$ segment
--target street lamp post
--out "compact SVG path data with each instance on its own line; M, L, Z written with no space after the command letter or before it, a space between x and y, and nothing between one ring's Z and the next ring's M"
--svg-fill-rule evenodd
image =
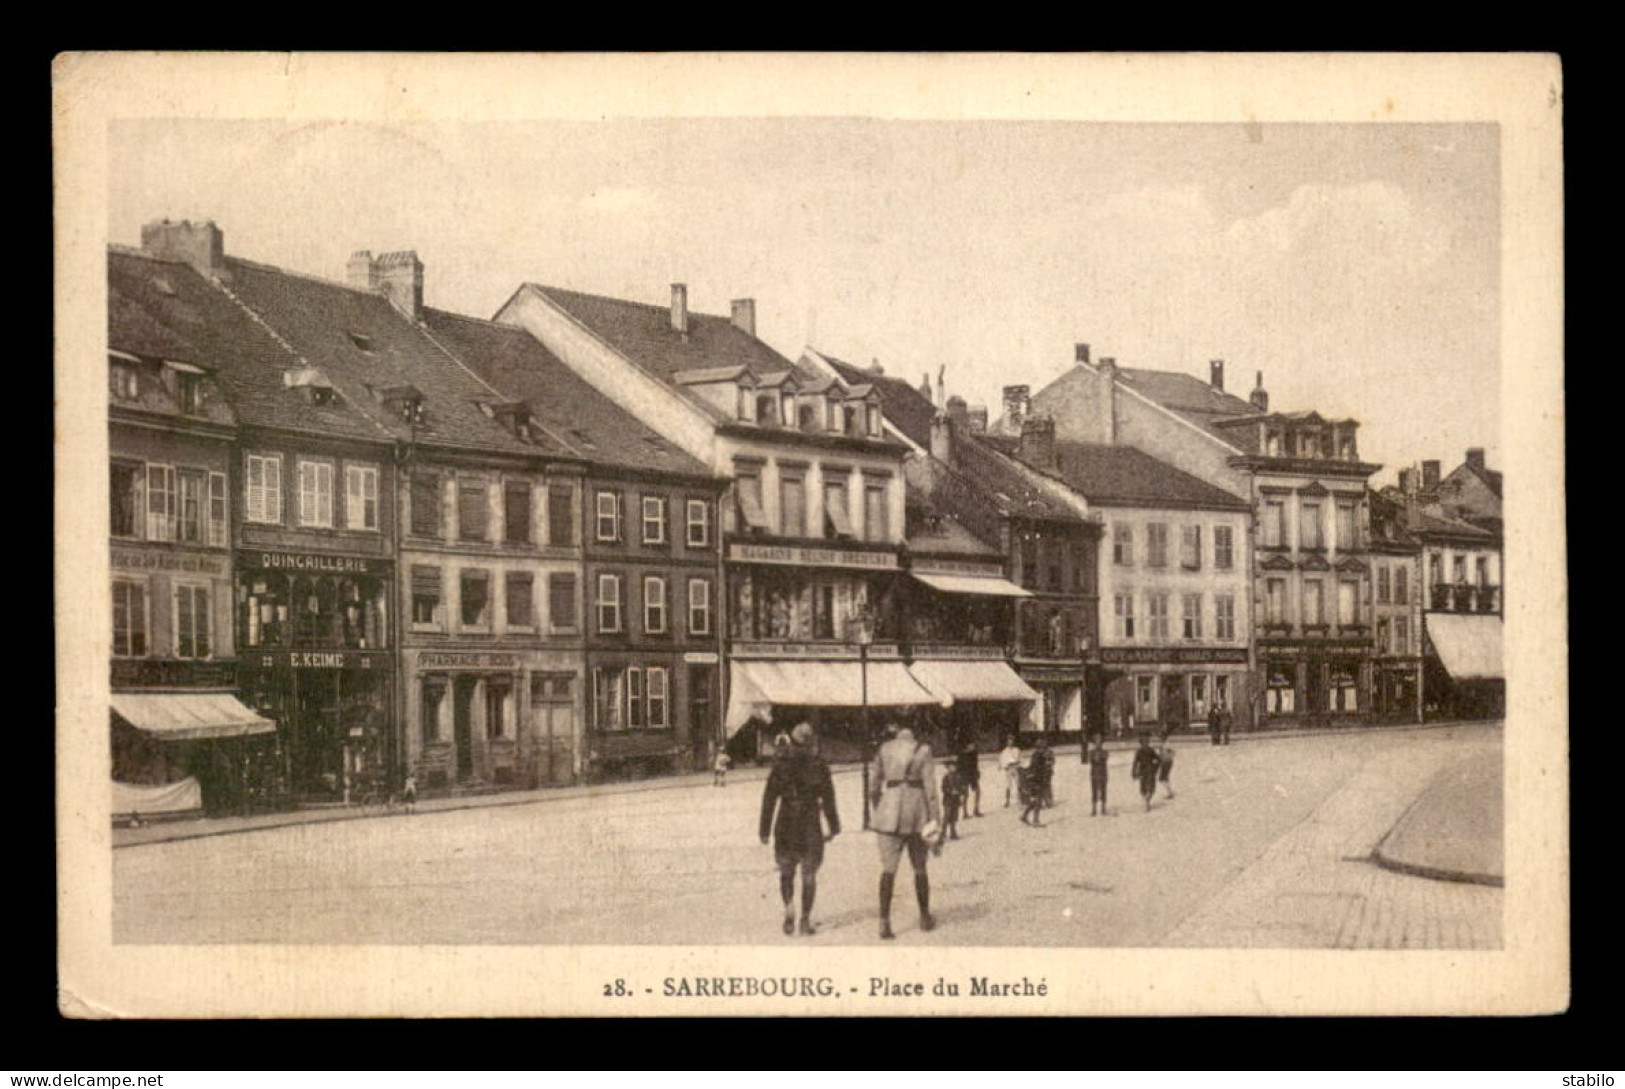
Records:
M861 695L860 728L863 755L861 773L862 805L862 826L866 831L870 826L870 763L873 756L872 732L870 728L867 677L867 654L874 637L874 620L872 614L866 609L854 615L852 633L859 650Z

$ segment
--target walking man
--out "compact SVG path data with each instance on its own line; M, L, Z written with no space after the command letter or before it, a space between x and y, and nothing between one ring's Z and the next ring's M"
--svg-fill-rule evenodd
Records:
M1221 744L1221 737L1223 722L1223 713L1220 705L1216 700L1208 712L1208 726L1212 745L1217 746Z
M1159 761L1156 751L1152 748L1148 734L1141 734L1132 767L1132 775L1138 780L1145 805L1145 810L1149 810L1156 786Z
M1091 816L1098 814L1106 815L1108 772L1108 758L1104 745L1104 738L1097 735L1093 748L1089 750L1089 758L1091 797Z
M961 785L964 791L965 818L981 817L980 806L980 773L979 756L974 741L967 743L957 759L957 768ZM974 813L971 811L974 803Z
M1004 805L1006 808L1010 807L1013 793L1019 801L1020 790L1021 752L1014 735L1011 735L999 755L999 766L1005 776L1006 794Z
M879 748L870 776L871 826L877 835L881 866L879 888L880 938L894 939L890 919L891 905L897 871L903 850L907 850L914 875L921 931L931 931L936 924L930 912L930 887L927 867L929 846L924 834L928 826L940 822L942 809L934 762L929 746L915 740L912 730L905 726Z
M1054 806L1053 785L1053 776L1055 761L1054 753L1048 746L1047 739L1040 737L1037 741L1032 760L1039 777L1038 783L1044 808L1049 808Z
M1175 796L1171 788L1170 774L1174 761L1174 753L1169 742L1167 735L1163 735L1157 754L1159 770L1158 777L1166 789L1166 795L1170 800Z
M943 809L942 830L942 838L958 840L957 828L961 807L966 806L966 789L962 775L957 765L957 760L944 760L945 771L940 785Z
M817 873L823 858L825 842L841 832L833 785L828 765L816 755L812 725L802 722L791 731L789 751L771 770L764 793L759 822L759 836L765 846L772 831L784 910L783 931L787 936L795 932L796 922L793 906L796 868L801 867L802 895L799 928L801 935L815 934L810 918L817 892ZM827 838L820 823L820 814L828 826Z
M1233 719L1233 712L1229 706L1221 704L1221 714L1222 744L1226 745L1230 744Z

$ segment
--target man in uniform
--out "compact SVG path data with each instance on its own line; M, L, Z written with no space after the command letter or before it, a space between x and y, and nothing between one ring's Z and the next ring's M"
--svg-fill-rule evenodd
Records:
M924 835L928 825L936 825L941 819L941 800L934 762L929 746L915 740L912 730L904 727L880 747L870 773L871 826L877 835L882 870L879 885L880 937L886 940L895 937L889 920L896 875L902 853L906 848L913 870L922 931L931 931L935 924L929 908L930 890L927 863L929 846Z
M799 925L802 936L815 933L810 917L817 891L817 872L822 862L826 838L820 823L821 813L829 828L828 839L840 833L840 824L829 766L815 754L813 726L804 722L793 729L787 754L774 765L765 787L759 822L759 834L763 845L768 842L771 829L775 846L775 857L780 873L780 888L784 909L783 931L788 936L796 929L793 906L795 870L799 864L802 874L802 903Z
M957 758L956 764L960 780L964 790L964 814L966 818L982 816L980 809L980 774L979 755L974 740L967 742Z

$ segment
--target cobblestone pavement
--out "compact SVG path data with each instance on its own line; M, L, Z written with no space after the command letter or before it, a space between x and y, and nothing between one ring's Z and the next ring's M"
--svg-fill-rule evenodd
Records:
M184 841L129 846L114 852L114 940L147 943L244 942L466 944L875 944L876 855L873 837L860 831L859 776L846 772L835 777L846 831L827 849L812 939L783 938L772 853L755 838L760 781L567 798L541 803L301 825ZM997 946L1119 946L1480 948L1500 943L1500 889L1456 885L1382 871L1364 859L1429 778L1450 763L1501 744L1497 725L1272 740L1217 748L1195 741L1181 745L1172 780L1176 796L1144 809L1127 774L1129 753L1112 754L1111 815L1090 817L1086 774L1074 751L1057 764L1056 804L1039 830L1019 825L990 763L984 764L984 817L961 823L962 838L931 863L934 908L942 926L920 933L906 863L893 912L900 943Z

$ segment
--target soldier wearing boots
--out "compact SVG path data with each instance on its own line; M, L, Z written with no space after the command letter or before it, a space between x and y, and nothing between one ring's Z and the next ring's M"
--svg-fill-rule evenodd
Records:
M911 730L905 727L880 747L870 772L871 827L877 834L882 872L879 885L880 936L884 939L895 938L890 921L891 904L900 857L906 848L914 874L921 931L933 930L935 923L930 911L930 889L927 865L929 845L925 834L928 825L936 825L943 816L935 765L930 748L915 739Z
M783 931L787 936L795 932L794 897L794 874L799 865L802 876L802 897L799 930L803 936L815 933L810 919L817 891L817 873L823 859L825 842L841 832L834 790L828 765L816 754L814 730L809 723L801 723L791 732L788 752L772 769L765 788L759 819L759 834L763 844L768 843L771 830L780 877L780 888L784 909ZM820 823L820 815L829 828L827 838Z

